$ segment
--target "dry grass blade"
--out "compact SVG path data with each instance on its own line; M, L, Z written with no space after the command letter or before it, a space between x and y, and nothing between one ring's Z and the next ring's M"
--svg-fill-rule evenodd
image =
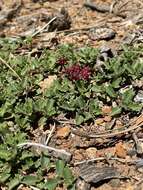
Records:
M55 20L57 19L57 17L53 17L51 20L40 29L33 34L32 37L34 37L40 33L42 33L44 30L45 29Z
M3 59L0 57L0 62L9 68L15 75L21 82L22 80L15 70Z
M46 140L45 144L47 145L49 142L53 133L55 129L55 122L54 125L52 127L52 129L51 129L49 134Z

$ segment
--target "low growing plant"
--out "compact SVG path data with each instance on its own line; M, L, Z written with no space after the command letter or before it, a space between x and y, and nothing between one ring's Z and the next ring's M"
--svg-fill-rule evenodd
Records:
M35 155L30 149L19 149L16 144L33 139L29 135L29 131L34 131L35 127L44 126L48 124L49 120L55 119L56 116L63 114L68 118L75 119L77 125L87 122L91 122L98 117L102 115L102 106L107 105L112 106L112 117L126 113L139 113L143 107L143 103L134 102L134 98L140 89L140 87L134 86L133 82L136 80L143 81L143 64L141 52L142 47L134 48L126 48L116 57L110 59L101 66L102 68L96 69L96 60L100 53L97 49L89 47L78 49L70 45L65 45L60 47L55 50L44 50L40 57L29 57L25 55L16 55L15 50L20 47L19 43L13 42L5 42L1 41L0 58L1 58L0 79L0 167L0 181L1 185L13 189L20 184L32 185L41 189L54 190L59 185L64 183L66 187L74 189L74 178L68 166L63 160L52 161L48 155L44 153L40 156ZM56 76L55 80L51 81L42 89L40 83L52 75ZM47 177L53 170L55 174L54 178Z

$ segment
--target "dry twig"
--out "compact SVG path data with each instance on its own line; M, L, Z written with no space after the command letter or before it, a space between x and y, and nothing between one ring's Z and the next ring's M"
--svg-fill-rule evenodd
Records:
M55 129L55 122L54 125L52 127L52 129L51 129L49 134L46 140L45 145L47 145L48 144L53 133Z
M70 156L70 153L69 153L62 149L58 149L48 146L38 143L30 142L24 142L26 143L21 143L16 146L20 148L24 146L34 146L38 147L52 151L54 151L58 153L64 154L68 156Z
M109 158L105 157L96 157L98 158L88 159L90 160L85 160L78 162L74 163L74 167L75 166L83 164L86 164L90 162L94 162L106 160L113 160L123 163L135 164L140 160L133 160L125 159L114 157Z
M89 134L85 132L81 132L80 130L72 130L72 133L77 135L80 136L90 138L109 138L119 135L125 134L132 131L137 130L135 129L141 130L141 128L139 127L143 126L143 114L141 114L136 120L131 123L130 123L128 128L125 128L126 126L121 130L120 131L114 132L109 133L109 132L102 134Z

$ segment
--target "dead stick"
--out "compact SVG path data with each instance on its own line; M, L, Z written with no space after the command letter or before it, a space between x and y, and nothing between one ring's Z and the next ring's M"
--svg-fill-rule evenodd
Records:
M21 143L16 146L19 147L19 148L25 146L34 146L38 147L52 151L53 151L64 154L68 156L70 155L70 153L65 151L66 150L54 148L49 146L47 146L43 144L31 142L24 142L26 143Z
M85 160L78 162L74 163L74 167L75 166L83 164L86 164L90 162L94 162L106 160L113 160L123 163L135 164L139 161L141 160L131 160L125 159L114 157L109 158L103 157L96 157L98 158L88 159L90 160Z
M72 134L73 133L79 136L90 138L109 138L122 134L130 132L136 129L141 127L142 125L143 127L143 122L141 119L141 122L133 125L130 125L130 127L121 131L111 133L99 134L90 134L83 132L82 132L78 130L72 130ZM143 114L136 120L136 121L143 116Z

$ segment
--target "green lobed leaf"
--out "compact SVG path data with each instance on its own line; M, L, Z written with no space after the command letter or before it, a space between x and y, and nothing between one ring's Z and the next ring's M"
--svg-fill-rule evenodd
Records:
M57 160L56 163L56 172L59 177L63 177L63 173L65 165L65 162L62 160Z
M143 105L137 103L131 102L133 103L129 103L127 106L127 108L133 111L139 112L139 110L140 112L143 107Z
M115 98L117 96L115 91L114 90L111 85L107 85L109 86L105 86L105 90L108 95L113 98Z
M30 175L25 175L27 176L24 176L21 182L24 184L29 185L37 185L35 184L39 182L39 178L38 177L33 175L34 176Z
M79 125L84 122L84 117L81 115L77 113L76 116L75 121L76 119L76 124Z
M11 175L12 174L6 173L0 173L0 183L2 184L6 182L9 178Z
M42 154L41 161L41 165L42 169L46 169L50 167L51 166L50 159L47 157L43 155Z
M67 187L72 185L75 179L73 176L71 171L69 167L67 165L64 169L63 173L64 181L67 186Z
M121 114L122 111L122 107L119 106L117 107L112 108L112 111L110 115L113 116L115 116Z
M48 180L44 185L44 189L52 190L56 190L55 189L57 186L59 182L59 180L55 178L56 179L48 179Z
M8 186L9 190L11 190L18 186L20 184L22 177L18 175L16 176L12 179L10 181L8 184Z

